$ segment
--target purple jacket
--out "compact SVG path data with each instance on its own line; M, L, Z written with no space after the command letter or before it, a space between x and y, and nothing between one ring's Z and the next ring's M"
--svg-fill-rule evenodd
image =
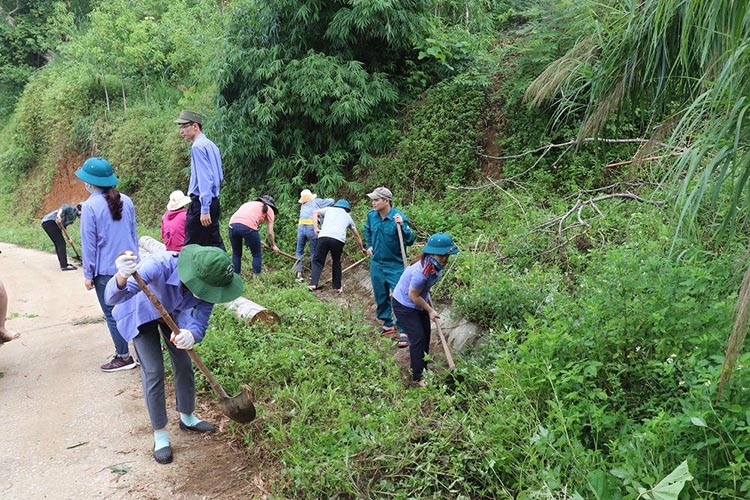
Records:
M181 283L177 268L178 254L171 252L160 252L146 257L142 262L138 272L151 291L159 298L167 312L171 315L180 328L190 330L194 335L196 342L200 342L205 335L213 305L197 298ZM128 279L122 291L117 286L116 277L112 277L105 288L104 299L106 303L115 306L112 312L121 335L128 342L138 335L138 327L151 321L162 318L160 314L151 303L146 294L142 292L133 278Z

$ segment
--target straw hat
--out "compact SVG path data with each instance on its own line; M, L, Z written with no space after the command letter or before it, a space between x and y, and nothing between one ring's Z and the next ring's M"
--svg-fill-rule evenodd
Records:
M308 202L316 198L317 196L318 195L312 193L309 189L303 189L300 194L300 197L298 201L300 204Z

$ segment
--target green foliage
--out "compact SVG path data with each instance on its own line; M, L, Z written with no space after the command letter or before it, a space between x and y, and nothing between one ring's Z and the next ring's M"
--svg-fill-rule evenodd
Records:
M460 185L474 178L478 171L476 152L482 131L482 110L485 105L485 90L489 82L479 74L468 73L438 84L427 92L423 101L416 103L406 116L409 127L395 146L395 154L380 161L382 165L377 171L378 175L391 179L391 185L412 186L416 191L441 192L449 185Z
M750 355L740 357L733 384L716 404L715 388L747 243L741 230L712 248L701 241L705 228L675 240L674 227L661 207L611 199L570 214L571 227L552 222L582 200L619 189L636 189L644 197L658 197L638 182L662 175L657 168L608 169L604 165L631 157L635 146L590 142L520 155L551 142L566 142L578 134L593 87L557 96L550 106L528 110L521 94L544 67L567 52L582 33L602 33L606 44L616 38L593 23L607 7L586 2L457 1L419 2L238 1L232 11L212 0L92 2L94 10L53 63L33 76L2 134L0 149L0 210L17 216L0 227L0 240L52 250L33 213L49 186L56 164L94 153L109 157L122 181L119 187L136 201L141 234L154 234L170 190L187 187L188 148L171 122L180 106L205 112L207 133L223 150L228 184L221 197L226 210L268 189L282 208L276 230L285 249L293 245L297 189L308 186L322 194L349 193L359 222L366 211L365 186L390 185L418 235L412 257L432 232L449 231L462 251L450 260L432 298L480 326L478 345L454 353L459 369L449 377L440 352L433 352L426 390L407 388L403 353L394 359L392 342L374 334L369 297L346 296L346 308L314 300L304 286L292 283L291 262L269 252L263 259L268 271L247 283L246 295L279 314L283 322L274 329L244 323L217 306L206 340L197 348L231 394L247 383L253 390L260 417L250 426L231 428L258 459L258 466L277 474L269 487L278 498L603 498L688 497L745 498L750 487L747 399ZM607 121L601 130L608 138L644 135L653 111L673 109L673 104L634 101L631 113ZM742 144L744 103L729 122ZM733 197L725 192L715 198L718 207L732 207ZM555 112L559 103L576 103L565 117ZM745 87L739 71L723 81ZM662 12L668 27L654 33L671 33L674 18ZM497 38L497 25L514 31L509 38ZM75 12L87 12L89 2L74 2ZM707 229L716 223L710 215L698 219ZM499 160L476 156L477 149L489 156L516 156ZM699 155L690 160L697 173L704 159Z
M4 121L13 108L15 100L34 71L49 62L57 45L73 31L73 16L63 1L31 0L20 2L5 0L0 3L0 45L3 49L0 53L0 122Z
M103 84L103 96L107 111L111 111L111 104L115 103L127 110L129 100L155 101L164 105L178 99L177 86L194 102L196 88L205 89L208 84L199 80L206 73L210 73L218 56L215 40L220 36L222 19L220 7L210 0L179 0L171 2L148 0L115 0L101 3L90 13L90 24L81 34L63 47L62 57L81 65ZM111 89L108 80L117 82Z
M512 271L500 268L490 269L472 269L476 276L491 275L491 280L472 279L470 286L454 296L454 305L458 313L462 316L486 329L498 329L522 326L527 316L534 316L539 307L543 305L545 298L550 297L554 289L549 284L544 282L545 275L538 271L519 276L514 275Z
M750 54L746 41L750 32L747 3L722 0L684 3L677 0L654 0L637 3L617 2L619 8L599 10L597 28L592 35L582 38L574 48L547 68L528 90L535 104L552 103L559 120L581 116L580 137L600 132L618 110L649 109L650 131L657 140L670 137L665 153L675 153L680 157L672 166L669 178L672 190L679 200L680 220L687 224L694 223L704 200L715 210L722 188L732 192L732 203L723 206L725 221L730 228L747 210L746 197L750 151L748 140L747 96L750 91L747 68Z
M158 227L170 193L177 189L187 191L189 176L189 144L185 143L176 132L172 123L175 112L171 109L157 111L152 107L139 106L131 108L115 120L110 121L107 128L94 136L94 141L108 145L99 152L112 163L116 173L120 179L119 190L132 196L137 207L137 216L139 221L151 227Z
M239 2L228 30L226 57L219 85L221 116L217 129L225 139L224 151L229 162L237 166L237 173L228 186L233 199L239 200L251 185L271 186L285 180L287 190L293 191L303 186L342 188L355 163L367 168L373 165L372 154L384 152L392 139L390 119L394 113L400 92L394 78L404 74L414 56L412 46L424 30L426 1L418 0L403 2L336 2L287 0L273 3Z

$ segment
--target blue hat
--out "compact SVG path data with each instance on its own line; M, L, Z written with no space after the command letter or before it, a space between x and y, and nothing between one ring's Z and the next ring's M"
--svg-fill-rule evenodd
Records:
M429 237L426 246L422 249L422 253L436 255L453 255L459 252L452 239L447 233L436 233Z
M336 201L333 207L342 208L346 210L348 212L350 212L351 208L349 203L347 200L343 199L338 199L340 200Z
M116 186L120 180L114 175L112 165L106 159L99 157L93 157L86 160L80 168L75 173L76 177L94 186L103 188Z

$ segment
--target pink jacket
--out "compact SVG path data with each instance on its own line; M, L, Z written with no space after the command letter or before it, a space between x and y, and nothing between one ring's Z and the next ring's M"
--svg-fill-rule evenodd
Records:
M185 232L186 209L177 209L165 212L162 219L161 232L162 239L168 251L180 251L184 244Z

